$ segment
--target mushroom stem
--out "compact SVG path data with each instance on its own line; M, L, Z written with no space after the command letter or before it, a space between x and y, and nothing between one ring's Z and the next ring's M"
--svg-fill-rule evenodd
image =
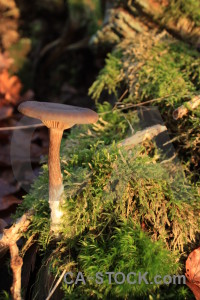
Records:
M49 131L49 137L50 141L49 150L49 161L48 165L49 169L49 204L51 211L51 230L55 232L57 228L60 223L60 217L61 219L63 213L60 209L60 204L62 201L63 186L62 177L60 166L60 146L63 133L63 130L55 128L50 128Z

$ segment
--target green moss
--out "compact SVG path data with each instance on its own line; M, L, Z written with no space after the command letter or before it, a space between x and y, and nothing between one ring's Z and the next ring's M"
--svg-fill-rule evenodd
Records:
M88 126L74 127L68 137L63 139L61 149L61 161L66 202L63 207L64 216L61 228L62 238L57 244L53 244L49 233L48 182L47 166L43 167L43 172L37 180L29 194L25 196L24 200L18 211L18 216L30 208L34 208L35 212L32 223L24 237L33 236L38 245L45 263L46 259L50 264L50 269L53 274L60 274L65 267L74 272L81 271L86 274L95 273L97 269L107 271L120 271L126 273L131 270L138 272L147 269L150 280L159 270L163 274L172 274L178 270L179 265L178 260L186 249L195 243L195 234L199 232L199 227L197 215L199 211L199 198L195 186L189 185L182 172L173 165L165 167L160 162L162 155L153 144L149 144L150 151L145 150L144 146L139 146L128 152L124 149L117 147L117 142L130 134L130 123L137 130L139 124L136 113L123 113L116 110L111 111L111 106L106 103L103 106L99 104L100 120L96 125ZM91 283L81 288L81 285L63 286L65 293L65 299L88 299L91 295L95 299L125 298L129 299L130 295L140 296L149 295L155 295L161 293L163 287L155 286L109 285L105 282L102 286ZM175 172L171 171L175 168Z
M151 98L163 98L167 97L168 104L178 106L182 103L184 98L191 98L199 88L200 82L200 70L199 65L200 59L198 54L195 50L191 50L188 46L180 42L175 42L173 43L161 43L153 47L149 58L139 72L139 89L141 98L145 100Z
M164 35L160 40L156 40L151 36L136 38L134 42L128 39L124 39L121 43L119 43L109 59L90 89L90 94L97 102L101 97L102 90L107 90L114 93L117 99L118 90L123 86L127 88L128 92L127 97L121 101L124 106L130 107L136 104L151 100L148 105L157 105L162 117L168 128L169 132L176 136L175 146L179 154L179 158L187 164L189 172L193 170L193 180L198 182L199 176L199 134L199 109L191 110L187 116L175 122L172 116L175 109L199 94L200 86L200 57L198 52L185 43L171 39L168 35ZM120 51L120 56L118 57L113 54L116 51ZM112 62L112 55L114 55L114 65Z
M186 0L188 1L180 0L173 0L169 1L169 7L168 5L164 12L165 18L170 19L178 20L178 18L182 17L186 17L190 19L194 22L196 26L200 26L200 5L199 1L193 0Z
M117 89L119 88L120 84L125 82L128 84L129 92L129 101L133 98L135 102L154 98L168 98L171 104L177 106L181 104L185 98L191 98L200 88L200 60L199 53L187 45L181 42L173 41L168 39L166 40L155 44L146 51L143 49L138 49L139 56L137 57L134 51L129 51L126 49L135 46L129 42L120 44L116 50L109 54L104 67L100 72L98 77L89 90L89 95L91 95L93 99L98 100L103 90L108 90L109 94L114 93L117 97ZM142 65L138 69L138 64Z
M119 285L114 282L114 276L111 280L112 284L109 283L109 279L105 272L123 272L126 276L130 272L134 272L137 274L135 278L139 278L139 273L143 274L148 271L146 278L148 282L151 282L158 273L161 276L165 276L165 274L172 274L178 272L179 265L176 261L176 255L167 250L161 242L152 242L149 236L139 228L135 228L134 222L130 220L126 221L123 220L110 234L108 232L98 237L89 233L81 243L80 251L78 257L78 268L84 272L85 279L89 277L93 279L87 280L86 285L80 285L69 293L69 289L67 285L63 284L66 299L87 299L89 294L94 299L130 299L134 294L134 299L138 296L144 296L148 292L156 290L156 285L146 284L142 280L141 284L130 284L125 280L124 284ZM96 283L96 273L101 272L103 281L99 284L99 278ZM119 281L122 279L119 275L118 279ZM133 276L129 279L133 280Z
M120 51L114 51L113 53L109 53L106 60L105 61L105 65L103 69L100 72L96 80L92 85L89 90L88 94L95 100L97 101L99 98L103 90L107 90L109 94L113 93L113 94L117 95L117 89L121 80L121 74L120 69L121 71L122 64L120 61L121 55L122 55Z
M189 114L181 119L175 122L172 117L173 110L193 98L194 96L199 94L200 84L200 57L198 52L182 42L165 42L154 46L150 52L149 60L147 60L139 71L137 95L132 89L128 101L140 102L152 99L157 99L157 101L151 103L151 105L157 105L168 128L177 138L175 145L181 159L182 159L187 163L189 168L193 170L194 180L198 180L199 176L196 175L195 168L198 174L198 162L200 158L199 153L199 108L189 112ZM138 94L140 99L136 98Z

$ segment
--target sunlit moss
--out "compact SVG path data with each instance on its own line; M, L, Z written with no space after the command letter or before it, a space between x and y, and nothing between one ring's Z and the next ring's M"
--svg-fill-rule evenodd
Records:
M130 124L137 130L139 126L137 113L123 113L116 110L112 111L110 104L99 105L100 120L96 125L75 127L67 138L63 138L61 150L61 160L65 197L66 201L63 207L64 216L62 221L61 230L62 237L58 244L54 244L53 250L49 229L48 184L48 170L46 165L29 194L25 196L22 204L18 210L18 216L31 207L35 210L33 220L25 236L27 238L34 235L34 239L38 244L44 263L47 259L50 264L49 268L54 275L61 272L66 267L73 272L80 271L86 274L93 272L98 268L116 271L121 269L122 273L133 267L136 273L145 269L148 260L148 268L150 279L157 270L163 270L163 273L172 274L176 272L181 272L181 265L178 261L185 250L191 245L195 243L195 234L199 232L199 227L197 215L199 211L198 196L196 188L188 183L178 168L174 174L161 164L162 154L152 142L149 146L152 151L148 151L141 145L130 151L117 147L117 142L130 135ZM75 285L69 286L63 285L66 299L85 299L92 294L95 299L108 299L113 298L135 296L160 293L159 286L132 286L124 285L111 287L105 283L103 286L90 284L83 288Z

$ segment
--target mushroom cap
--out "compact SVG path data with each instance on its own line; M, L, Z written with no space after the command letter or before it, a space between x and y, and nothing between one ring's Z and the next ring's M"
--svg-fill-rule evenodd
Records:
M19 105L18 109L21 113L25 115L33 118L40 119L47 127L51 128L55 128L64 129L69 128L76 124L86 124L93 123L97 122L98 118L98 114L90 109L57 103L42 102L32 101L26 101Z

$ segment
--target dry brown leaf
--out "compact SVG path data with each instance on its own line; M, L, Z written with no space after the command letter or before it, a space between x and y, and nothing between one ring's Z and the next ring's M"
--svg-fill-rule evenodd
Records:
M21 204L22 202L22 200L21 200L16 197L12 195L7 195L3 197L0 200L0 211L6 210L10 208L12 205Z
M200 289L197 285L192 283L188 281L186 283L189 288L190 288L194 295L196 299L196 300L200 300Z
M195 283L195 284L200 286L200 247L191 252L187 259L186 264L186 276L189 282Z
M13 104L17 104L19 102L20 98L20 93L22 86L20 81L18 77L16 76L10 76L7 70L3 70L0 74L0 100L3 101L7 101Z

